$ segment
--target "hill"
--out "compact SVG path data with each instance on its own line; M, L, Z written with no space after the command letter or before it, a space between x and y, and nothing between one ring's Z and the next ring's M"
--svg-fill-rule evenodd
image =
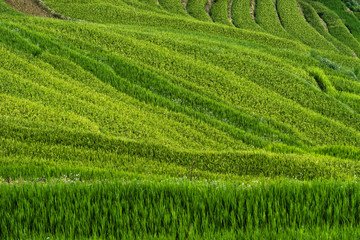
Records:
M174 0L82 0L11 1L0 1L0 181L0 196L7 196L1 204L10 208L1 211L0 238L43 238L49 236L59 239L80 238L183 238L254 237L252 229L256 229L260 235L287 239L292 236L324 237L325 228L334 239L343 234L349 238L360 222L358 218L360 192L356 184L360 169L360 39L359 18L343 1L277 0L186 1ZM140 201L137 205L117 205L119 201ZM35 201L43 207L47 212L35 211ZM94 207L91 217L86 217L88 204ZM129 218L120 224L117 220L123 214ZM58 213L62 208L65 213L57 218L50 213ZM79 219L88 219L87 227L82 226ZM50 200L51 196L57 196L59 205ZM317 207L313 208L311 199L318 199ZM298 233L299 227L305 224L304 232ZM238 206L242 195L247 200ZM159 222L151 220L156 217L165 219ZM75 205L80 211L70 212ZM34 222L40 215L43 222ZM327 198L336 199L333 205ZM108 210L115 207L114 215ZM248 220L238 220L247 215ZM157 204L159 196L163 204Z

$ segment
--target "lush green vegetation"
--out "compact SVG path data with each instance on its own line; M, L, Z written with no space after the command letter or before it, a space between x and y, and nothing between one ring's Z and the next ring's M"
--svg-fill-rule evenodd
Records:
M200 20L203 21L211 21L210 17L209 17L207 12L205 10L205 5L207 4L208 0L188 0L186 8L189 14L195 18Z
M359 41L360 39L360 20L350 11L348 11L346 6L342 1L332 0L316 0L322 3L330 9L334 11L341 19L345 25L350 31L355 38Z
M210 15L214 22L221 23L226 25L233 26L231 22L231 12L229 11L229 7L230 1L228 0L218 0L212 5Z
M360 191L357 179L360 173L360 62L360 46L355 25L349 24L350 13L333 6L345 6L341 1L249 0L188 1L174 0L45 0L52 14L62 13L61 19L33 17L20 13L0 0L0 220L0 239L104 239L135 238L160 239L256 239L260 237L270 239L344 239L359 236L359 203Z
M349 29L345 26L340 17L335 14L337 13L335 13L324 6L321 3L313 2L313 6L314 6L318 13L325 22L327 26L329 33L340 41L345 44L352 49L355 54L358 55L360 54L360 46L358 40L356 40L354 36L350 33Z
M360 12L360 4L359 0L342 0L350 10L357 12Z
M260 0L262 1L257 1L255 12L256 18L256 22L264 29L270 33L275 35L281 37L292 39L295 39L292 35L285 31L285 30L282 25L279 17L277 11L276 6L273 0Z
M132 181L128 182L79 184L77 175L59 183L12 186L1 185L0 237L4 239L9 237L26 239L54 237L58 239L81 238L109 239L132 238L169 238L190 239L220 237L228 236L229 240L253 236L255 230L259 236L275 237L278 232L281 238L293 236L312 235L312 239L322 235L321 231L328 231L331 237L352 236L358 235L360 189L357 183L315 182L310 184L293 181L267 184L255 182L243 184L227 184L216 181L202 181L195 184L185 180L175 180L163 182ZM23 224L23 216L30 216Z
M331 29L332 25L329 21L329 24L325 22L322 18L320 18L319 14L321 14L324 19L327 18L322 15L320 11L319 12L319 13L309 4L301 0L300 4L305 17L308 23L330 42L341 52L347 55L351 56L355 53L354 52L342 42L337 39L329 33L329 28Z
M247 29L254 31L260 31L260 32L264 31L256 22L252 15L251 16L250 8L251 0L233 0L232 6L231 8L231 12L233 23L236 27L240 28Z
M277 7L280 19L285 29L291 34L306 44L312 47L321 49L330 50L336 50L336 48L329 42L325 40L323 36L322 36L310 26L301 15L295 0L277 0Z

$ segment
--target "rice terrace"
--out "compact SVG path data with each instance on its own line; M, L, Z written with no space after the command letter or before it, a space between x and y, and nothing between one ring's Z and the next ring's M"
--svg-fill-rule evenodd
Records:
M360 0L32 0L0 0L0 239L230 239L360 239Z

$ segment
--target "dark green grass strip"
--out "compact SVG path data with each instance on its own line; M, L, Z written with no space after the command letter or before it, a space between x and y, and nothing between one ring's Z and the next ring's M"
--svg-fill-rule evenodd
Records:
M326 50L339 51L335 47L322 36L306 22L306 21L300 14L297 4L296 0L277 0L277 7L280 19L285 29L291 34L297 38L304 43L314 48Z
M346 26L342 21L342 20L336 13L336 12L329 9L320 3L318 2L312 2L312 5L318 13L319 15L326 23L330 34L346 45L353 50L356 54L356 55L360 55L360 47L359 40L356 39L354 33L353 35Z
M293 176L299 179L332 178L345 179L360 174L360 164L352 160L341 160L322 156L287 154L280 153L278 154L261 151L203 152L177 151L160 145L138 142L106 137L99 134L73 132L59 129L42 131L44 130L29 129L17 126L15 124L7 123L0 130L2 136L7 136L7 139L0 139L0 150L4 156L23 155L29 154L36 158L52 158L56 159L60 162L64 160L81 161L82 158L97 162L105 162L109 159L105 153L121 155L148 159L162 163L176 164L185 167L192 167L199 170L225 174L261 176L271 177L280 176ZM284 149L278 148L274 145L275 151L284 152Z
M319 16L314 8L309 4L303 1L300 1L299 3L306 18L307 22L323 36L330 42L342 53L351 56L354 54L352 50L347 46L341 42L331 35L330 34L327 30L327 26L325 27L321 21L322 20Z
M360 161L360 148L353 147L347 146L325 146L316 148L315 149L314 151L318 153L335 157L345 159L352 159L356 161Z
M92 238L120 239L128 235L139 238L145 238L153 236L183 239L191 239L226 233L238 238L256 232L264 232L268 235L273 234L284 233L284 229L288 229L289 233L308 231L328 230L339 237L341 229L358 228L360 221L360 187L357 183L324 182L302 183L292 181L273 184L226 184L219 182L200 182L196 183L180 180L169 180L162 183L141 181L108 183L104 182L87 184L74 183L9 185L0 184L0 239L22 239L35 236L43 238L49 236L57 238L77 239Z
M252 18L250 11L250 0L234 0L231 9L231 14L233 22L233 23L236 27L251 30L253 31L264 32L264 31Z
M186 7L189 14L195 18L201 21L212 22L211 18L209 16L205 10L205 5L207 4L207 0L188 0L187 6Z
M228 7L229 3L229 0L217 0L213 5L210 11L210 15L214 22L219 23L221 23L229 26L233 26L234 25L230 22L228 13L229 13Z
M319 0L317 1L322 3L330 9L334 11L341 19L345 25L356 39L360 42L360 20L354 15L346 10L346 5L340 1L338 0Z
M184 8L183 7L181 0L158 0L159 3L163 8L171 13L173 13L181 15L186 15L186 12Z
M296 39L285 30L282 25L279 18L277 13L275 4L273 0L258 0L256 6L255 12L256 16L256 21L259 25L260 26L268 32L274 35L290 39Z

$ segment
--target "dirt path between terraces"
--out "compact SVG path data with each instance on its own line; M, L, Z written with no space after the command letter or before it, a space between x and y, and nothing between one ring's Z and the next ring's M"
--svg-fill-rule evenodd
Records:
M52 17L54 16L42 8L33 0L4 0L4 2L5 2L17 10L26 14L42 17Z
M252 19L256 22L255 12L256 6L256 0L251 0L250 5L250 12Z

